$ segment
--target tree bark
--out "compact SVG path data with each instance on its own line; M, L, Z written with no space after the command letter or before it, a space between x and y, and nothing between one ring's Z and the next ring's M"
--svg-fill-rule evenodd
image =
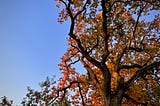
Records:
M125 89L124 78L121 78L119 82L118 87L114 95L112 95L111 101L111 105L109 106L121 106L121 101L122 103L123 96L125 92Z
M122 90L120 91L119 92L119 93L113 96L111 100L111 105L109 106L121 106L121 104L123 97L124 91Z

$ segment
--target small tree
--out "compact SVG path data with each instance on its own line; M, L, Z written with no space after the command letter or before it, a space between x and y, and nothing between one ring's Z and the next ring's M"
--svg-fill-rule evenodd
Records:
M28 94L27 92L26 97L24 97L22 102L20 103L24 106L38 106L36 105L45 106L70 106L70 104L66 96L62 101L53 101L55 100L54 97L55 97L54 94L57 93L58 88L55 86L56 82L55 83L54 78L50 79L49 78L48 76L45 81L39 84L41 88L41 90L39 91L32 89L29 87L28 88Z
M2 96L4 97L1 97L0 106L10 106L14 103L13 102L12 100L8 100L6 96Z

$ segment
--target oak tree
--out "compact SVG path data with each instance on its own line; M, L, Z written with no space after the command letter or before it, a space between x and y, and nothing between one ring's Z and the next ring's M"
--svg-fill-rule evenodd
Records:
M158 13L160 8L160 4L159 0L54 0L57 1L57 6L62 8L59 14L58 20L61 24L65 21L69 21L70 25L68 26L69 30L69 34L67 36L68 43L68 47L65 54L61 58L62 61L59 65L61 71L63 75L58 81L58 85L53 90L49 89L50 93L48 93L52 98L49 104L60 103L67 98L68 102L73 105L92 106L121 106L123 103L123 106L135 106L137 105L142 106L151 105L158 106L160 103L160 92L159 94L160 86L160 31L159 33L160 25L160 16ZM151 20L150 17L154 12L155 16ZM77 65L83 66L81 68L77 68Z
M67 20L70 20L69 33L67 38L68 42L68 48L65 54L61 57L62 63L59 64L60 69L63 73L63 77L59 79L59 83L58 85L60 94L59 99L63 99L63 97L69 97L71 102L76 105L80 105L87 106L85 105L114 106L119 106L122 104L127 105L128 103L131 105L156 105L160 104L159 97L160 71L160 34L159 30L160 26L160 14L155 15L154 19L150 19L150 13L156 12L156 10L158 14L160 8L160 2L157 0L55 0L59 3L57 5L58 7L63 5L62 9L59 15L58 21L62 23ZM83 68L79 70L85 70L87 73L83 73L76 68L76 64L82 64Z

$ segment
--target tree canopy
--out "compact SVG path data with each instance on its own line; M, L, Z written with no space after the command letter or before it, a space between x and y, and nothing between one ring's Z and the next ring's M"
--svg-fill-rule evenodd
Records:
M160 4L159 0L55 0L58 7L62 6L62 9L59 14L58 21L62 23L67 20L70 20L69 33L67 37L68 43L68 48L64 54L61 59L62 61L59 65L61 71L64 77L59 78L57 86L52 86L47 88L47 94L50 99L46 102L49 104L59 104L65 101L71 105L94 106L121 106L123 103L123 106L133 106L137 105L142 106L151 106L149 105L158 106L160 103L160 42L160 14L158 14L160 8ZM80 64L84 67L78 70L81 70L86 73L83 73L77 70L76 64ZM150 17L150 13L154 13L156 14L153 19L149 19Z

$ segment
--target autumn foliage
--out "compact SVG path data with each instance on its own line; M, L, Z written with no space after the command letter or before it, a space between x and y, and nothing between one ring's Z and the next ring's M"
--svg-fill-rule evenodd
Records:
M58 20L61 24L62 22L70 20L69 33L67 38L68 42L68 48L64 54L61 59L62 61L59 65L61 71L63 75L58 81L58 85L49 94L52 96L50 104L55 102L60 103L67 98L67 102L71 105L78 106L119 106L123 104L123 106L143 106L158 106L160 103L160 56L160 16L158 12L160 8L160 2L157 0L57 0L57 6L62 9L59 14ZM81 68L77 69L77 65L83 66ZM154 12L155 16L151 19L150 18Z

